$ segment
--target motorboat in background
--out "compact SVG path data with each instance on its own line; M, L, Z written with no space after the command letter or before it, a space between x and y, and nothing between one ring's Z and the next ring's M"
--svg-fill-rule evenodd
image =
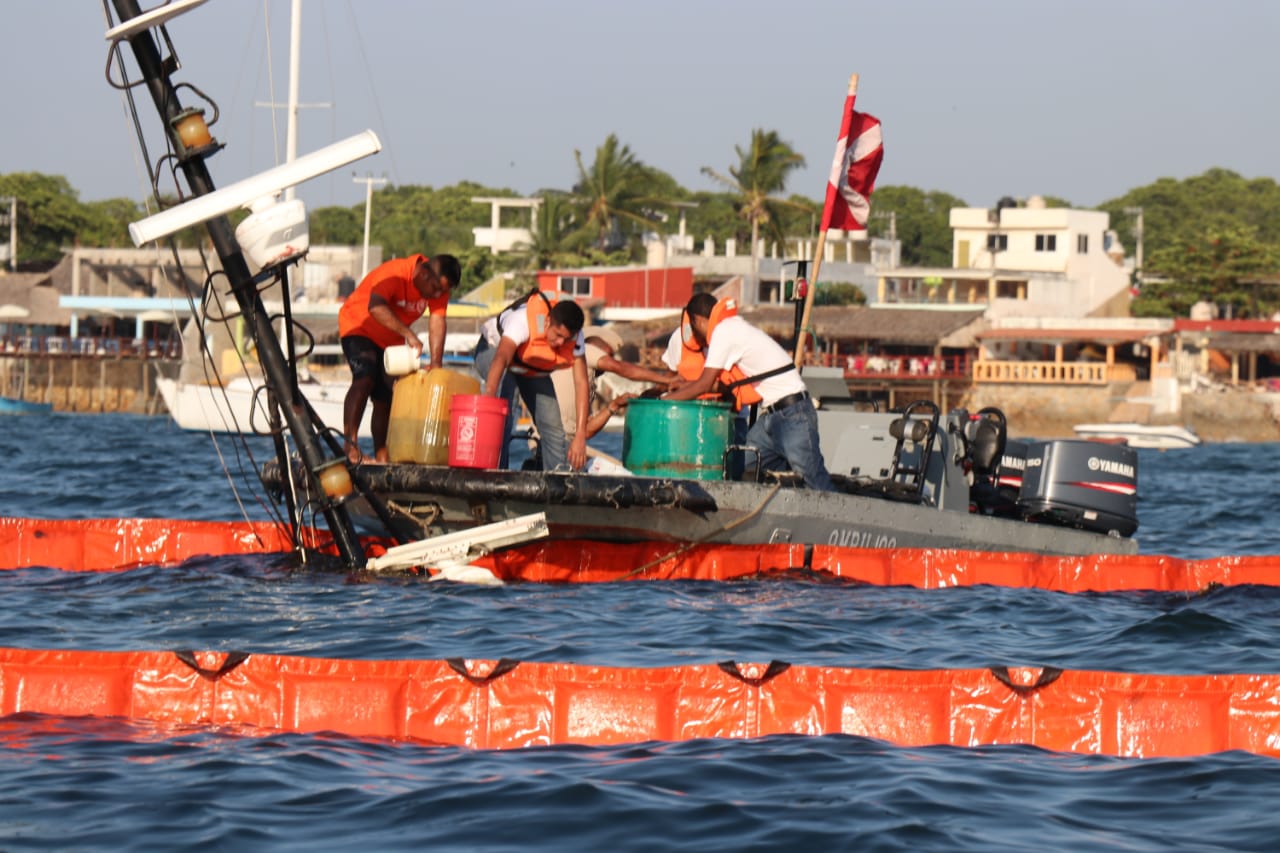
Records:
M261 381L242 376L231 380L224 385L199 384L161 377L156 378L157 388L174 422L182 429L208 432L231 433L266 433L269 426L264 386ZM343 405L350 382L299 382L299 388L324 424L340 432L343 424ZM371 407L367 407L358 434L363 437L370 436L369 416Z
M45 414L52 412L54 404L33 402L6 396L0 396L0 415L22 415Z
M1202 443L1198 435L1190 428L1178 425L1152 425L1133 422L1078 424L1072 428L1079 437L1090 440L1109 441L1123 440L1128 446L1136 448L1169 449L1177 449L1193 447Z
M185 381L161 376L156 379L158 390L174 422L182 429L226 433L266 433L269 424L263 380L241 375L221 385ZM299 377L298 388L326 426L341 433L345 397L350 384L350 372L343 366L339 368L310 371ZM474 334L453 333L446 336L444 360L447 367L464 370L473 363ZM341 345L332 344L314 347L309 355L341 358ZM370 418L371 406L367 406L358 433L363 438L371 437ZM424 350L429 344L423 340Z

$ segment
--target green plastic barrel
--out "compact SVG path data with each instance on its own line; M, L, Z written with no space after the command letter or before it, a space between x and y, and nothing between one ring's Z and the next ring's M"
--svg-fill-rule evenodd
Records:
M667 477L706 480L723 479L723 456L733 434L733 413L727 403L707 400L677 401L637 398L627 404L623 438L623 462L625 467L638 476Z

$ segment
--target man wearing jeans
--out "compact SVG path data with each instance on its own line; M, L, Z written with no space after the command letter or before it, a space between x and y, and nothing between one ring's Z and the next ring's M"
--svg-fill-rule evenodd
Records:
M734 393L735 411L752 404L758 405L758 417L747 433L745 443L759 449L762 470L788 469L801 475L807 487L827 491L835 490L819 449L816 411L804 383L785 350L765 333L738 317L734 300L716 301L711 294L699 293L690 300L686 309L694 335L706 355L702 375L662 397L668 400L691 400L719 386Z
M550 472L568 465L572 469L582 468L586 461L586 430L589 396L582 330L585 320L581 308L572 301L536 290L509 306L482 326L475 354L475 369L482 381L484 394L501 396L509 402L506 431L508 439L514 422L517 390L531 414L539 434L544 469ZM554 370L571 370L577 395L575 409L575 436L567 441L551 375ZM508 464L508 441L504 440L498 467L506 468Z

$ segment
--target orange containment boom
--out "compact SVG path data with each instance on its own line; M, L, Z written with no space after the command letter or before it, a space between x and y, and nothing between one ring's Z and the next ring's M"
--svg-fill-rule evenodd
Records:
M0 648L0 714L37 713L60 716L115 716L164 724L245 727L268 731L337 732L347 736L410 739L481 749L504 749L561 744L607 745L702 738L751 738L779 734L820 735L840 733L878 739L905 746L1027 744L1058 751L1131 757L1186 756L1233 750L1280 756L1280 675L1159 675L1024 668L960 669L921 671L842 669L771 663L721 663L647 669L499 660L362 661L235 653L42 651Z
M618 543L547 540L505 550L476 561L506 581L545 582L612 582L628 580L729 580L804 570L859 583L932 589L983 584L1010 587L1031 587L1064 592L1143 590L1195 592L1217 585L1280 585L1280 556L1226 556L1194 561L1159 555L1054 556L1016 552L987 552L944 549L865 549L818 545L681 545L654 542ZM73 571L115 571L142 565L176 563L196 556L286 552L292 548L287 530L267 522L214 522L150 519L49 520L0 517L0 569L40 566ZM331 539L324 532L305 528L302 539L311 548L332 552ZM365 545L373 552L386 544L372 539Z

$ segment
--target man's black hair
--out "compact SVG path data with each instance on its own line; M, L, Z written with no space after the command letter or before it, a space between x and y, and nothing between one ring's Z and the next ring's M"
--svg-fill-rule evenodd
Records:
M702 292L694 295L687 304L686 309L691 316L697 316L705 318L709 318L711 313L717 302L716 298L710 292Z
M585 320L584 313L577 303L567 299L557 302L550 311L550 321L565 326L569 331L571 335L576 335L582 330Z
M438 264L439 275L443 278L447 279L451 288L457 287L460 283L461 273L461 267L457 258L450 254L441 254L432 257Z

